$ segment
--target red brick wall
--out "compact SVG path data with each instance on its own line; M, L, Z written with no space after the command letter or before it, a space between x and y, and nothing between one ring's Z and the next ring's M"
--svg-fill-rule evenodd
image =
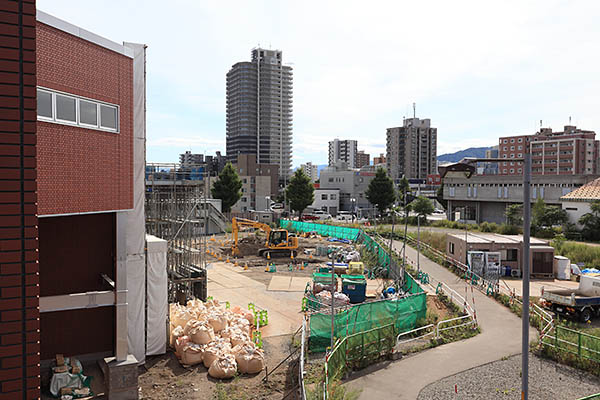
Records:
M4 0L0 2L0 82L0 198L0 400L31 399L39 397L39 302L36 200L36 62L35 0L12 1Z
M37 27L37 85L114 104L120 105L120 133L113 133L45 122L38 122L38 211L40 215L125 209L132 208L133 199L132 188L133 181L132 134L133 63L131 58L115 52L38 22Z

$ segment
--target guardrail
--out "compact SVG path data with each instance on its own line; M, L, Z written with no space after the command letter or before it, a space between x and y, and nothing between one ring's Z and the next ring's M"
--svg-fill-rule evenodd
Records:
M575 355L582 358L597 362L600 362L600 337L599 337L558 325L546 334L541 341L542 345L546 346Z

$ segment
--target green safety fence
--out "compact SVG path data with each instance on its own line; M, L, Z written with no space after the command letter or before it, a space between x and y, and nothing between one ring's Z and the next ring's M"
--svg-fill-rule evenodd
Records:
M359 304L338 313L333 318L334 337L340 338L388 325L392 325L396 334L414 329L418 320L424 318L426 314L426 292L420 292L404 298L393 300L385 300ZM310 316L309 350L313 352L324 352L331 343L332 320L331 314L315 313Z
M600 337L592 335L565 327L558 325L547 335L543 337L542 343L547 346L552 347L559 351L567 352L578 356L579 357L597 362L600 362Z
M591 395L578 399L579 400L600 400L600 393L595 394Z
M361 230L357 228L344 227L338 226L307 222L282 219L280 221L280 227L289 230L301 232L315 232L319 235L344 239L355 241L359 237Z
M342 378L347 370L353 370L362 369L376 361L382 356L391 352L395 344L396 335L394 324L389 324L384 326L351 335L344 338L335 345L333 350L328 356L326 361L327 381L331 382Z

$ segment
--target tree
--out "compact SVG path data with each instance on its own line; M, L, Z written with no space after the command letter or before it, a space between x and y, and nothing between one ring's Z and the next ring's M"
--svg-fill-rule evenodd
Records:
M226 165L219 175L211 190L212 196L217 199L221 199L223 212L229 212L232 206L238 202L242 195L241 190L243 184L231 163L227 163Z
M553 236L553 227L566 224L568 219L566 211L559 207L555 206L547 206L542 198L538 198L532 209L532 230L537 234L549 233Z
M507 224L510 226L521 226L523 223L522 211L523 209L522 204L512 204L507 207L505 213L507 220Z
M396 197L395 194L393 181L389 177L386 171L382 167L378 167L375 177L371 181L365 193L366 197L371 204L375 205L381 214L393 204Z
M434 212L434 207L432 202L426 197L422 196L418 196L412 203L412 211L417 214L419 218L426 217Z
M398 200L400 204L400 206L404 207L404 198L405 194L408 195L411 191L411 189L408 181L406 177L403 176L399 183L398 184ZM407 198L407 204L411 202Z
M582 233L583 237L588 240L599 241L600 239L600 200L595 200L590 204L591 212L584 214L579 220L579 224L583 225Z
M289 184L286 189L286 197L290 204L290 208L294 211L298 211L300 218L305 208L312 204L314 201L314 187L309 178L301 169L296 170L296 171L291 179Z
M436 200L445 208L443 209L447 209L447 199L446 201L443 197L443 182L439 187L436 192Z

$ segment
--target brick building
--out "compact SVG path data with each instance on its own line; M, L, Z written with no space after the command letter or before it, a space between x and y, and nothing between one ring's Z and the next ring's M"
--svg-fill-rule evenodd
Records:
M117 44L38 10L34 1L3 1L0 6L0 33L2 41L13 48L0 50L1 108L4 121L0 123L0 177L3 181L0 190L0 320L0 399L36 398L40 396L40 371L43 378L49 360L57 353L78 357L85 363L109 356L126 363L136 359L129 356L127 321L127 267L136 247L143 254L143 218L140 233L130 242L125 237L140 227L131 218L132 210L143 207L144 96L145 80L133 79L144 75L145 46L133 44ZM134 195L134 152L139 155L141 151L141 194ZM134 383L137 397L137 376L136 372L120 382L126 392Z
M562 132L553 132L551 128L543 128L534 135L524 135L505 137L500 137L498 152L499 157L507 160L499 163L498 169L500 175L523 175L521 162L511 161L511 159L522 158L523 154L532 153L532 174L543 175L567 175L600 174L600 166L598 162L600 155L600 142L595 139L595 132L580 129L575 126L567 125Z

